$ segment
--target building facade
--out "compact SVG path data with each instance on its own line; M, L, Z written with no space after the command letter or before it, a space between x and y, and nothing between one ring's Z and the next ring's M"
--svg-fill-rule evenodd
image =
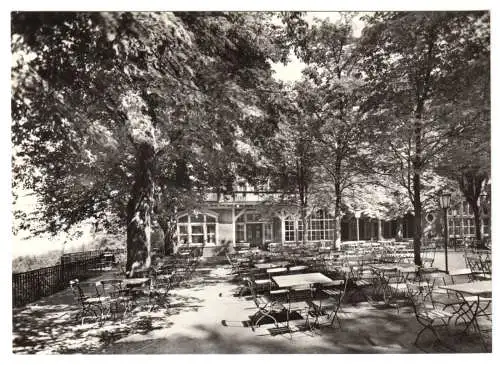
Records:
M252 247L262 247L274 242L284 244L303 241L305 231L305 240L309 242L320 242L331 247L334 243L334 222L333 212L328 207L320 208L307 212L305 230L297 204L293 203L293 196L275 192L263 191L257 191L246 186L245 189L226 195L211 193L206 195L204 203L200 205L198 209L191 211L179 212L177 219L177 244L203 245L207 247L228 246L232 247L239 243L248 243ZM376 240L396 238L412 238L413 217L408 215L399 220L386 221L361 214L358 218L349 213L341 218L341 241Z

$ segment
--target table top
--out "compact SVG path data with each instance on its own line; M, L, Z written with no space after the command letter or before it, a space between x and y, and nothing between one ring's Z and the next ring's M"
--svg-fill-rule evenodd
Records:
M369 266L376 270L383 271L394 271L398 270L399 266L398 264L371 264Z
M287 261L275 261L277 262L259 263L254 264L254 267L262 270L267 269L284 266L288 265L290 263Z
M492 286L491 281L477 281L473 282L440 286L438 288L455 291L467 294L473 295L477 295L492 294Z
M279 287L286 288L290 287L317 284L332 284L335 282L326 276L320 273L316 272L317 273L296 274L292 275L274 276L273 275L272 279Z
M273 267L275 268L270 268L266 270L268 274L272 274L279 273L287 272L288 269L284 267Z
M122 283L127 286L137 286L142 285L150 281L150 278L131 278L127 279L123 279Z

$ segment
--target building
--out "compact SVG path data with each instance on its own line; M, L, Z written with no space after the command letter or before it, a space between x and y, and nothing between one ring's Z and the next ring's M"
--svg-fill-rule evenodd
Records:
M233 247L239 243L248 243L254 247L262 247L273 242L284 244L303 241L304 229L298 206L294 195L276 192L260 191L247 185L227 195L212 193L207 194L204 202L197 210L180 212L177 218L177 240L178 244L203 245L207 247ZM399 220L386 221L362 214L357 215L349 213L341 218L341 241L376 240L397 238L411 238L413 234L413 217L408 215ZM326 206L307 213L307 233L306 242L320 242L331 247L334 242L334 222L333 211Z

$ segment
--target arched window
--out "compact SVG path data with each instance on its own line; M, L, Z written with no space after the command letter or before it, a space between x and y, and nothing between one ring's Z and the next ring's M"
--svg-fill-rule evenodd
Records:
M207 213L199 213L195 214L193 213L189 214L185 213L178 217L178 229L177 234L179 243L184 244L197 244L210 243L217 244L217 217L215 214Z

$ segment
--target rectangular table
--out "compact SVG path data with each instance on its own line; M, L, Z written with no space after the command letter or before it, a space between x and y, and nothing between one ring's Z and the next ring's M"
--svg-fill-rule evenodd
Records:
M149 282L150 280L150 278L130 278L128 279L123 279L122 283L123 283L124 286L129 287L136 287L141 286Z
M303 286L317 284L334 284L335 282L331 279L321 273L308 273L304 274L285 275L279 276L273 276L272 279L280 288L287 288L299 286Z
M477 319L478 314L480 311L484 313L491 303L491 298L489 297L492 293L492 285L491 281L474 281L465 283L439 286L438 288L456 292L462 299L463 301L462 309L465 305L464 314L471 317L469 317L470 321L464 331L465 333L471 324L478 333L484 348L487 349L487 347L481 332ZM471 301L469 297L466 299L464 295L476 297L476 301ZM481 301L486 303L485 307L480 306Z
M439 288L453 291L475 296L491 295L492 289L491 281L476 281L474 282L470 282L458 284L444 285L439 287Z
M278 262L259 263L254 264L254 267L258 269L265 270L272 268L278 267L282 267L287 265L290 263L287 261L276 261Z

